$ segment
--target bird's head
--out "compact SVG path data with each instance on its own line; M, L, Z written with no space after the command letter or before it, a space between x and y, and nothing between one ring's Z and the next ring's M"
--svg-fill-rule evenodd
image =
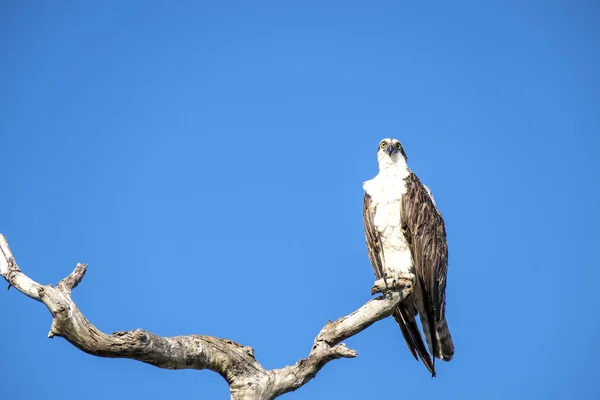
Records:
M384 138L379 144L377 154L380 167L399 163L406 164L407 162L407 157L401 142L396 139L390 138Z

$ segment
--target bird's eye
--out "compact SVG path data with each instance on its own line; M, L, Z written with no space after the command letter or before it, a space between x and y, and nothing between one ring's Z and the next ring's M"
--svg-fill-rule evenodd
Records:
M401 149L401 145L398 141L398 143L396 143L396 149L400 150Z
M382 149L386 147L387 143L384 141L383 140L380 144L380 146Z

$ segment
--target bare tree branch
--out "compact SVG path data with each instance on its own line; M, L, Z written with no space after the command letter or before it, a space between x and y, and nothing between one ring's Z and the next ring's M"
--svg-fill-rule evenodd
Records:
M27 277L18 267L5 237L0 234L0 274L14 287L24 294L46 305L53 317L51 328L48 337L60 336L84 352L101 357L133 359L166 369L207 369L218 373L229 383L232 400L270 400L301 387L313 378L330 360L356 357L357 352L348 348L341 342L367 328L377 321L389 316L398 304L412 292L412 282L408 279L399 278L398 284L379 298L371 300L354 312L333 322L327 323L316 337L308 357L299 361L295 365L266 371L255 358L252 348L238 344L230 340L200 335L161 337L141 329L105 334L88 321L71 298L71 292L81 281L87 269L87 264L78 264L73 272L55 286L49 285L43 286Z

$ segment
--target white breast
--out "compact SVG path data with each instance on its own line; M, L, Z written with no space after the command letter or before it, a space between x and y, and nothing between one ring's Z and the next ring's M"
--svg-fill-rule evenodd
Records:
M412 257L401 227L401 202L402 196L406 191L404 179L409 173L407 167L389 166L391 167L381 171L375 178L364 183L363 188L370 196L374 213L374 224L381 236L384 256L384 269L404 273L412 272Z

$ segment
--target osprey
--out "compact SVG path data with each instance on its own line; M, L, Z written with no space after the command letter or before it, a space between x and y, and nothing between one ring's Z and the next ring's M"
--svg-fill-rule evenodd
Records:
M407 156L399 140L387 138L380 142L377 153L379 172L376 177L364 183L363 217L368 255L378 280L393 276L408 277L414 282L412 294L399 304L393 315L401 330L407 345L416 360L421 359L435 378L435 357L448 362L453 357L454 347L445 317L445 295L448 255L444 221L429 190L407 166ZM418 313L432 359L425 346L415 318Z

